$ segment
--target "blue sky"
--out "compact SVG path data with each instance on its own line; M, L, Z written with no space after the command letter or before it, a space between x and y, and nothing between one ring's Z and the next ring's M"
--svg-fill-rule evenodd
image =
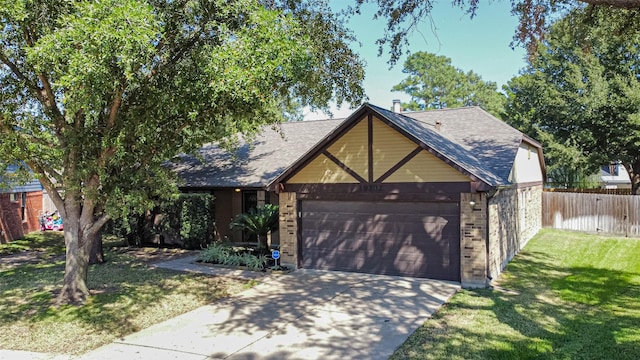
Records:
M459 8L452 7L450 2L445 0L435 5L432 14L433 25L429 20L423 21L409 39L411 52L424 51L446 56L452 59L452 65L465 71L473 70L485 80L496 82L499 89L518 73L526 64L526 52L521 46L511 50L510 44L518 22L516 17L510 14L510 1L481 2L476 16L472 19ZM366 62L366 77L364 81L364 87L370 103L383 107L391 107L393 99L409 100L408 96L401 92L392 92L391 88L407 76L402 73L402 66L407 56L402 57L391 70L387 62L389 57L387 52L378 57L375 41L383 34L385 24L384 20L372 20L376 7L369 4L363 8L362 14L351 19L349 26L362 46L352 46ZM345 117L352 113L347 103L340 109L333 107L334 118ZM327 114L306 112L305 119L320 119L329 118ZM345 0L331 0L332 5L345 4Z

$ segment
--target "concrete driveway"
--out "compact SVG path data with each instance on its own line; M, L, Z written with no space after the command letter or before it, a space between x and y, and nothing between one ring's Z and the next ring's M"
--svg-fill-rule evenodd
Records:
M458 284L442 281L338 272L299 270L288 274L273 275L254 288L211 305L200 308L121 339L84 355L81 359L233 359L387 359L399 345L460 288Z

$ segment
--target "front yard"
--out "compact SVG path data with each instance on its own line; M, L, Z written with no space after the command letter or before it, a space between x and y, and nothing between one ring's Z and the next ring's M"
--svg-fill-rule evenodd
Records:
M133 252L120 248L110 247L118 243L105 243L106 264L90 267L89 285L95 295L83 306L66 306L56 307L52 305L56 291L60 289L64 272L64 241L60 232L31 233L26 239L12 245L0 245L0 270L0 349L7 349L54 353L79 354L111 342L115 339L186 312L241 290L250 285L246 282L225 278L166 270L146 266L155 255L142 251ZM28 260L12 261L7 253L30 249Z
M455 295L445 306L419 329L397 350L391 359L640 359L640 239L604 237L543 229L508 266L493 289L464 290Z

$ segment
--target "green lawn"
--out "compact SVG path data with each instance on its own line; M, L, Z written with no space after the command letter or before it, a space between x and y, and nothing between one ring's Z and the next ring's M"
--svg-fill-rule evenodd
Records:
M23 239L18 239L6 244L0 244L0 256L14 254L26 251L38 251L43 252L45 256L52 256L60 254L64 254L64 247L63 232L51 231L42 232L38 231L26 235Z
M495 289L463 290L410 337L395 353L393 359L640 359L640 239L615 238L549 230L542 230L508 266L498 280Z
M53 306L55 294L61 288L64 271L64 261L58 256L32 264L9 266L0 257L0 349L9 349L56 353L79 354L110 342L119 337L126 335L242 290L247 286L247 282L217 277L149 268L134 257L111 250L107 244L105 251L107 263L90 267L89 286L95 294L84 306ZM54 245L63 241L60 233L47 232L46 234L33 234L28 238L44 236ZM38 248L44 239L24 240L27 247Z

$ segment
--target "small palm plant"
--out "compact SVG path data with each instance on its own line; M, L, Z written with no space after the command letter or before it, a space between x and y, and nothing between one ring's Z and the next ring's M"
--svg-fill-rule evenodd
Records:
M233 220L229 226L233 229L239 229L256 235L258 239L258 248L264 251L267 249L267 236L269 232L278 228L279 216L279 206L271 204L267 204L263 207L259 207L251 209L246 213L238 214Z

